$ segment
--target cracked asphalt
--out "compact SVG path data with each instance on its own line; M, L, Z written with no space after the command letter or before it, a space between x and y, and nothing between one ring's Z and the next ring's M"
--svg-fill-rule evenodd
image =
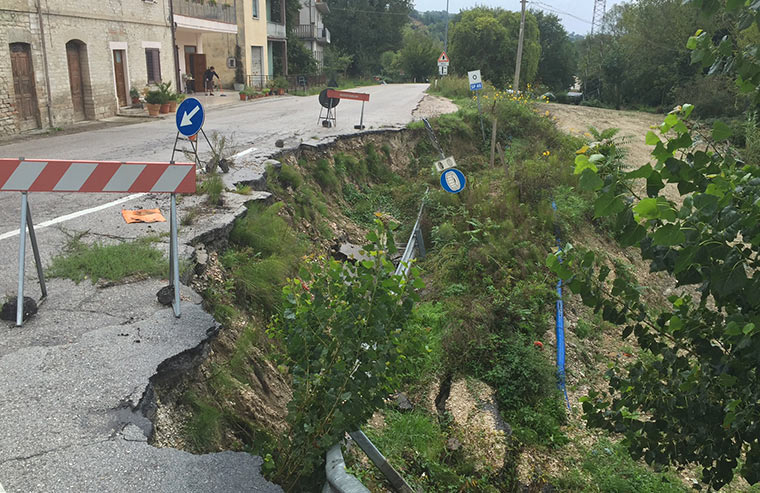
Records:
M167 280L150 280L105 287L85 281L77 285L67 280L48 280L49 298L22 328L0 321L0 493L122 492L135 490L153 492L274 492L282 490L261 477L261 458L240 452L194 455L179 450L155 448L147 443L151 424L140 411L151 378L161 369L181 371L181 365L203 353L204 344L217 329L216 321L202 309L198 295L183 287L182 318L175 319L171 310L158 305L155 294ZM209 109L204 130L232 136L232 152L249 151L237 160L230 178L261 179L264 159L279 150L274 141L282 138L287 149L304 143L318 145L354 131L361 105L347 100L338 107L338 127L327 129L316 124L319 108L315 98L285 97ZM0 145L0 156L59 159L136 160L169 160L176 130L171 119ZM168 232L168 223L125 225L120 217L120 208L161 208L168 217L167 197L149 194L37 231L44 265L63 248L70 235L86 232L89 238L109 242ZM372 95L364 116L367 129L398 128L408 123L427 86L407 84L356 89ZM0 202L0 288L6 296L15 294L18 244L19 193L1 193ZM30 203L36 224L122 198L118 195L32 193ZM265 193L234 201L224 213L208 215L203 223L179 230L183 257L193 250L186 244L233 220L247 200L265 200ZM26 259L27 296L40 297L31 252ZM184 208L198 201L186 196L180 203L180 217Z

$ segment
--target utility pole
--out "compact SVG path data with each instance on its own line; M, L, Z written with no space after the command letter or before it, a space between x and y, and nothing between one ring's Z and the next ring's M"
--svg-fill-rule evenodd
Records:
M526 11L526 4L527 0L521 0L522 7L521 14L521 18L517 53L516 62L515 74L514 78L513 89L515 92L519 92L519 87L522 55L523 49L524 31Z
M446 21L445 30L444 49L444 53L445 51L448 55L448 39L449 17L449 0L447 0L446 5Z

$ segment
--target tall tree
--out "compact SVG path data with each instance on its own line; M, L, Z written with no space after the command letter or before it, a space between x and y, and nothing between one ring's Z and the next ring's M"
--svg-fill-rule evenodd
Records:
M413 0L330 0L330 13L324 17L325 26L331 31L332 44L340 50L354 56L349 72L356 75L379 73L381 69L380 54L389 50L396 51L402 47L402 28L408 23L413 4Z
M442 43L436 41L423 31L419 30L407 29L404 35L404 45L399 54L399 62L401 67L409 77L418 82L424 81L428 77L435 75L437 71L437 65L436 61L442 49Z
M483 7L477 7L460 13L459 17L454 21L449 33L451 65L454 72L461 74L471 70L480 69L484 78L501 87L508 85L513 77L518 43L520 17L519 13ZM533 81L536 75L541 50L537 20L529 12L526 16L523 55L521 70L521 81Z
M575 72L577 67L576 52L567 32L562 25L558 16L534 10L530 11L536 19L540 35L541 55L539 60L537 77L539 81L556 91L566 90L573 84Z

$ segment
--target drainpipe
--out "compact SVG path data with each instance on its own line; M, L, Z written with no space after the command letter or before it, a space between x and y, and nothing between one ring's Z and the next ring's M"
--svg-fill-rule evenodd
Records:
M184 90L181 85L180 79L178 57L178 47L176 43L175 24L173 9L173 0L169 0L171 33L172 49L174 63L175 73L175 87L178 93L179 92Z
M43 61L47 96L47 109L49 124L50 128L54 127L52 109L51 85L48 64L47 53L41 6L41 0L36 0L36 4L40 33L41 45L43 57Z

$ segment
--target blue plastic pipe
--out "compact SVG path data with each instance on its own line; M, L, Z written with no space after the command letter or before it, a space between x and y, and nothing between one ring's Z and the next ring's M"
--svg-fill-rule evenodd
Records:
M564 308L562 296L562 281L560 278L557 283L557 292L558 298L556 302L556 339L557 353L556 357L557 367L558 386L564 395L568 409L570 409L569 399L567 394L566 387L565 358L565 342L564 319ZM558 255L560 263L562 262L562 251L561 242L558 229L556 235L556 240L558 251ZM555 201L552 201L552 207L556 214L557 208Z

